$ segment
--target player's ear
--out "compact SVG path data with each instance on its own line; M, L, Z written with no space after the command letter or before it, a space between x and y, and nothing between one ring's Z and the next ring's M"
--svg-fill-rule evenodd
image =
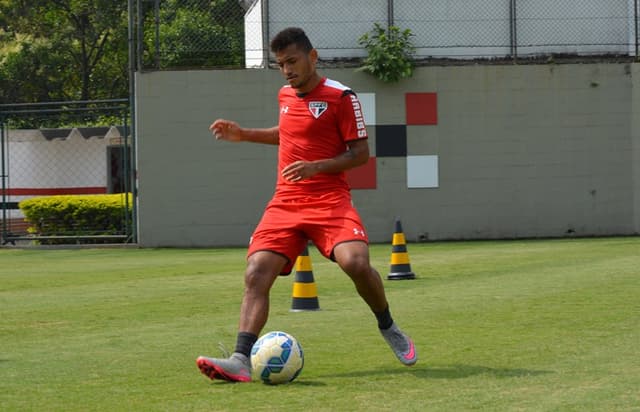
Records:
M309 57L312 63L314 64L317 62L318 58L318 53L316 49L314 48L312 48L309 53Z

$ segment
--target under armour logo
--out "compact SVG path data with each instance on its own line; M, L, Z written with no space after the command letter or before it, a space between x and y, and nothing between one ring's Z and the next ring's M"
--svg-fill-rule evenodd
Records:
M288 106L285 106L281 107L280 113L283 114L289 113L288 112L289 108Z
M354 235L359 235L363 237L365 236L365 231L357 228L353 228L353 231Z

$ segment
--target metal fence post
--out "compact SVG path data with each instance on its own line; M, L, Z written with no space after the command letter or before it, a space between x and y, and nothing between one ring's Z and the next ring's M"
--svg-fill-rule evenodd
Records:
M387 5L388 5L387 9L388 17L387 15L388 25L389 28L394 25L394 0L388 0Z
M516 6L517 0L511 0L510 3L510 53L513 60L517 60L517 17Z
M143 55L143 46L144 26L142 6L142 0L136 0L135 10L132 10L132 16L130 16L130 24L136 28L135 35L136 33L136 41L135 55L134 57L137 63L137 68L141 69L143 67L143 63L142 59Z
M640 60L640 56L638 56L638 52L640 48L638 41L640 38L638 35L638 0L633 0L633 15L634 29L635 33L634 34L636 54L636 61Z
M269 20L269 0L262 0L261 5L262 27L262 38L263 44L262 48L263 52L263 69L269 69L270 47L270 41L269 37L270 33Z
M155 40L154 44L156 57L155 60L156 69L160 69L160 0L155 0L154 5L155 32Z
M131 163L134 164L135 154L134 148L135 146L136 124L135 83L135 76L137 69L142 69L141 60L141 46L138 40L142 29L139 25L136 31L136 21L133 0L128 0L129 14L129 25L128 29L129 41L129 97L128 95L129 110L123 113L125 135L128 134L126 119L127 115L130 120L130 124L132 139ZM132 209L131 226L133 234L132 241L137 243L137 196L136 183L136 169L134 166L131 171L132 177L132 185L131 189L132 197ZM141 1L137 0L135 4L139 5ZM140 60L139 65L135 66L139 58ZM139 7L137 9L138 14L141 14Z
M0 147L1 165L2 193L2 236L1 236L3 244L4 244L7 234L7 195L6 193L7 189L7 185L6 178L7 180L6 167L6 160L7 158L5 152L5 125L4 120L0 120Z

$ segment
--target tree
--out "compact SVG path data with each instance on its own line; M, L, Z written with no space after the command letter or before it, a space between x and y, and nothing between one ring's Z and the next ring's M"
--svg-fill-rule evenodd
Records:
M155 32L147 29L153 26L153 14L150 10L146 12L147 20L145 35L147 53L144 65L159 68L194 67L242 67L244 63L244 11L238 0L213 0L205 1L175 0L164 0L160 11L159 50L155 50ZM159 66L150 62L159 59Z
M16 46L17 51L7 52L0 65L0 103L19 103L58 100L68 100L69 97L66 92L73 82L68 73L50 69L65 66L67 62L46 42L40 42L29 39L22 39Z
M85 100L128 97L128 50L127 31L128 27L127 0L0 0L0 103L24 103L65 100ZM243 67L244 49L243 10L238 0L160 0L159 5L159 39L156 38L155 1L141 1L142 8L144 43L143 64L145 68L166 69L180 67ZM160 43L156 50L156 40Z
M123 1L101 0L5 0L0 3L0 34L0 48L3 52L0 62L0 84L2 88L0 99L7 103L54 100L66 100L127 97L128 93L127 54L127 4Z

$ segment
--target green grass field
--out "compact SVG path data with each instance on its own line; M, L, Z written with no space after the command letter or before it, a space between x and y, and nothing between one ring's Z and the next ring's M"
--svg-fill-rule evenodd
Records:
M375 320L340 270L310 249L321 311L290 313L293 275L275 282L268 330L285 330L298 338L305 351L305 367L298 380L288 385L232 384L210 381L198 372L194 361L199 354L219 356L218 341L233 349L244 268L244 249L109 249L41 250L0 249L0 409L4 411L126 411L130 410L205 411L460 411L639 411L640 405L640 237L625 238L408 244L415 280L384 281L394 318L415 340L421 361L410 369L397 362L376 329ZM373 263L385 277L388 271L391 245L374 245L371 250Z

